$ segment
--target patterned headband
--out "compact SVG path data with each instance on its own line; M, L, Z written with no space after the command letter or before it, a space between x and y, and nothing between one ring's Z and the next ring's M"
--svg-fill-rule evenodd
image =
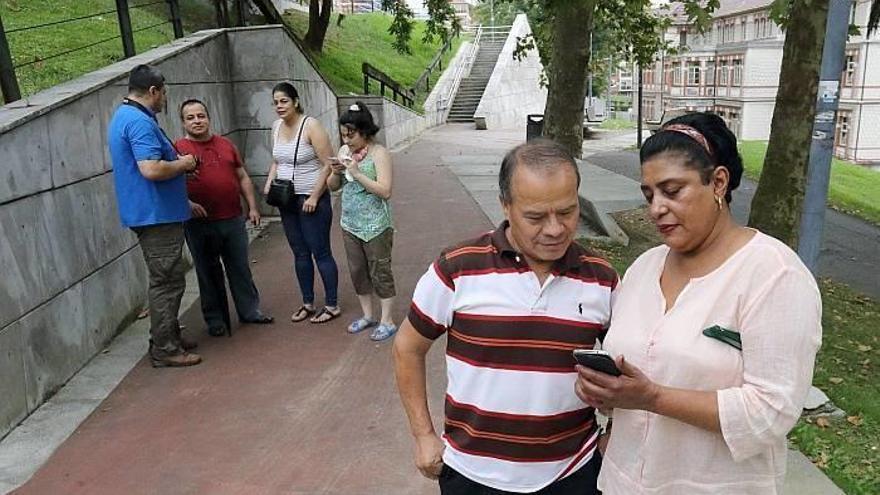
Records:
M705 137L696 128L683 124L671 124L662 128L663 131L671 131L683 134L689 137L702 146L710 157L714 156Z

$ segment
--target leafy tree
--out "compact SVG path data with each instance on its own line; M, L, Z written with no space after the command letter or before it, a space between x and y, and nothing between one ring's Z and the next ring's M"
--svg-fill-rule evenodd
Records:
M324 41L330 20L332 8L332 0L310 0L309 7L309 26L303 42L308 50L317 53L322 51ZM279 24L290 30L283 18L274 5L271 0L250 0L258 9L268 23Z
M426 29L423 38L423 43L432 43L437 37L444 43L461 32L461 24L451 4L446 0L424 0L424 5L427 10L428 18L426 22ZM394 36L393 48L401 54L411 54L409 45L413 28L413 11L409 8L404 0L382 0L382 9L391 13L394 18L388 32Z
M662 35L671 22L665 11L652 9L650 0L543 0L543 5L550 23L550 31L546 41L552 48L544 63L548 84L548 95L545 110L545 134L567 148L576 156L581 156L582 140L582 128L588 69L603 67L598 63L592 62L588 43L591 33L600 33L600 47L607 53L623 54L625 58L644 66L652 63L661 50L674 51ZM700 30L708 25L711 19L710 13L718 6L719 0L686 0L682 3L689 18Z
M607 89L608 76L613 69L612 62L624 59L645 65L653 63L655 57L660 51L675 52L661 36L671 22L664 9L653 9L649 0L500 0L495 5L511 3L515 9L527 14L533 33L531 37L520 40L516 56L531 48L537 49L545 69L545 82L548 87L544 134L564 145L576 156L580 156L582 143L582 125L589 75L593 75L594 95L603 94ZM699 27L707 26L711 19L711 11L718 7L719 0L687 0L683 2L687 16ZM590 51L590 37L594 46Z
M797 246L801 213L806 185L806 174L809 161L818 86L829 0L775 0L771 13L774 20L786 30L781 69L767 152L759 182L752 203L749 225L781 240L793 248Z

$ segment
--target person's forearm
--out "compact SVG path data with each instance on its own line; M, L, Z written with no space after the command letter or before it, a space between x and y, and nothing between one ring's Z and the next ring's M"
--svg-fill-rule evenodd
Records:
M342 182L341 175L336 173L331 172L328 176L327 181L327 185L330 191L335 191L339 190L342 186Z
M390 188L378 182L371 179L361 172L359 172L354 178L369 192L384 199L390 198L391 192Z
M257 204L256 197L253 184L250 178L246 175L240 180L240 187L242 196L244 197L250 211L257 211Z
M273 162L270 166L264 187L264 190L268 190L267 189L271 183L275 178L277 173L277 163Z
M396 379L401 400L409 420L411 432L414 437L435 434L435 432L429 410L427 400L425 362L425 356L417 353L401 351L394 347L394 358Z
M688 424L710 431L721 433L717 397L717 393L713 391L707 391L685 390L666 387L658 387L657 394L648 410L657 414L673 418Z
M138 162L138 166L141 173L146 179L153 181L162 181L174 178L186 172L187 161L177 159L173 161L157 160L149 160Z
M320 172L311 195L312 197L316 198L320 198L322 194L323 194L327 187L327 180L330 170L329 166L324 166Z

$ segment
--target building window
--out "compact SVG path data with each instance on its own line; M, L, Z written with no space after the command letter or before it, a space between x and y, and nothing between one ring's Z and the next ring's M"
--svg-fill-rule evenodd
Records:
M713 86L715 83L715 65L714 61L709 61L711 62L707 62L706 69L706 86Z
M760 39L769 37L769 26L768 28L769 21L767 17L761 17L756 19L755 36L756 39Z
M850 112L846 111L838 111L835 136L835 146L847 148L849 147L849 132Z
M677 63L672 64L673 80L673 85L678 86L682 85L681 68L680 70L681 64Z
M699 86L701 83L701 70L699 62L689 62L687 66L687 84L690 86Z
M858 56L857 51L847 51L845 59L844 70L841 76L842 86L847 87L852 87L855 83L855 73Z
M727 59L720 62L719 70L719 74L718 81L721 86L727 86L729 81L729 68Z
M740 136L740 129L741 125L740 120L740 108L729 106L714 106L714 113L721 117L726 122L727 126L736 136Z
M734 59L733 62L733 77L732 86L742 86L742 59Z
M741 28L741 32L740 41L746 41L747 27L746 17L743 17L740 22Z
M680 31L679 36L679 46L684 49L687 45L687 30L682 30Z

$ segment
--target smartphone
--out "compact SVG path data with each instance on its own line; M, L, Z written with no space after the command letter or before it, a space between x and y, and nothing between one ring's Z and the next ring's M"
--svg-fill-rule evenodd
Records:
M590 349L577 349L573 351L574 357L578 363L586 367L614 376L620 376L621 372L617 367L612 356L606 351Z

